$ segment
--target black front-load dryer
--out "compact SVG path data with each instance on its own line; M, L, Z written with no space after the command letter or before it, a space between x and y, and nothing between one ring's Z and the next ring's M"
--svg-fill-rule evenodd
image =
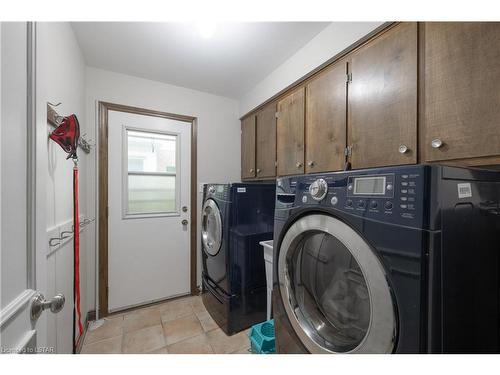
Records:
M277 353L490 353L499 351L499 298L500 172L429 165L417 165L291 177L278 179L275 218L274 283L273 304Z
M220 327L229 335L245 329L266 319L266 282L263 249L259 242L272 239L273 233L275 197L275 183L235 183L231 184L208 184L204 186L201 233L202 245L202 299L207 310Z

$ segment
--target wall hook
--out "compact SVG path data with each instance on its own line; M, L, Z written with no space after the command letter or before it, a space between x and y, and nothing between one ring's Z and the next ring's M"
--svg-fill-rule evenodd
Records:
M56 104L51 103L47 101L47 121L52 127L56 128L64 121L64 116L59 115L55 108L61 104L60 102ZM89 140L85 139L85 134L79 137L78 145L84 152L88 154L95 145L91 144Z
M62 231L61 234L60 239L63 240L69 238L70 238L73 233L73 230L69 231ZM63 235L65 234L69 234L67 236Z
M52 247L57 246L59 245L61 241L60 238L56 237L55 238L51 238L49 241L49 246ZM54 241L59 241L56 243L54 243Z

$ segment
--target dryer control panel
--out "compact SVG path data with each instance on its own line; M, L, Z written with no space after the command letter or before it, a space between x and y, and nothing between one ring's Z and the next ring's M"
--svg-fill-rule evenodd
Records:
M332 208L344 211L357 216L404 225L418 225L422 223L424 213L425 167L418 166L393 167L310 175L295 178L296 183L294 207L319 205L324 208Z
M220 200L229 201L230 199L230 185L228 184L206 184L204 187L204 195L205 199L212 198Z

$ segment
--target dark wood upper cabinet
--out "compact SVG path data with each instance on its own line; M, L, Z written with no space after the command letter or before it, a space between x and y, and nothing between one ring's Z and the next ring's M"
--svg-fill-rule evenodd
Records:
M446 22L440 23L426 22L421 25L424 43L423 52L423 113L421 127L421 145L422 161L436 161L500 155L500 23L491 22Z
M382 33L356 51L351 56L349 67L352 80L348 86L348 111L349 143L352 147L350 160L353 168L362 168L417 163L417 134L417 23L401 23Z
M255 153L256 149L255 145L256 137L256 128L255 117L256 116L252 115L245 118L241 121L241 178L244 179L255 178L256 174L255 167Z
M461 165L500 165L500 22L403 22L389 25L378 33L319 71L314 72L242 121L242 179L260 179L307 173L338 171L344 168L346 146L353 169L409 164L420 162L443 162Z
M345 162L346 132L346 84L346 61L341 61L329 67L307 84L306 91L306 163L305 167L306 173L310 173L343 170Z
M278 165L277 170L279 176L298 174L304 173L304 132L305 110L305 88L301 87L285 97L278 102L277 129L277 161Z
M268 178L276 176L276 104L272 103L263 108L256 116L256 174L257 178Z

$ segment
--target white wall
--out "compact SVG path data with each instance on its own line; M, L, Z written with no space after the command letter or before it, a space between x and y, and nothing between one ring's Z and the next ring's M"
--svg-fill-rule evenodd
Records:
M87 67L86 78L87 100L86 104L87 118L96 124L96 107L97 101L103 101L178 114L196 117L198 126L197 155L198 184L209 182L234 182L240 180L240 129L238 117L238 101L198 91L112 72L94 68ZM88 182L95 184L95 166L89 169ZM201 272L201 264L200 241L198 237L198 279ZM89 274L95 270L95 256L89 259L88 270ZM198 189L198 229L200 226L200 210L202 196ZM95 195L89 195L89 211L94 208ZM96 139L95 132L89 129L90 138Z
M72 174L73 162L66 159L66 153L54 142L47 139L48 133L46 103L61 103L56 110L63 115L76 114L79 120L82 134L88 132L85 111L85 62L71 27L68 23L37 23L37 191L37 225L47 230L73 219ZM37 250L47 254L47 299L58 293L64 293L66 297L66 307L57 315L47 313L49 345L56 345L58 352L71 352L72 348L73 272L73 242L69 241L55 251L49 253L47 232L38 237ZM87 228L81 235L81 307L83 323L88 311L93 309L93 300L89 300L87 290L88 273L86 267L88 253L93 251L92 228ZM79 149L80 191L80 214L87 216L87 193L85 179L89 156Z
M260 82L240 99L239 106L239 114L242 116L261 104L265 101L322 64L382 24L382 22L334 22L322 31L308 43L287 60Z

